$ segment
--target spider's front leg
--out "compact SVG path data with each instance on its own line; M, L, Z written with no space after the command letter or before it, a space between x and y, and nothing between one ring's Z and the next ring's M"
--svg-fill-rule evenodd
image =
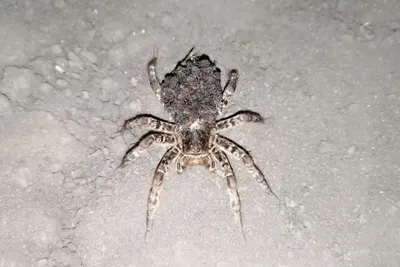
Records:
M175 131L176 127L174 123L168 122L158 118L152 115L145 114L141 114L125 121L123 126L122 127L121 131L131 130L138 127L147 127L152 130L171 134Z
M146 227L145 240L148 234L151 230L153 224L155 212L159 201L159 198L162 187L164 176L168 169L171 162L179 156L179 151L174 147L172 147L164 154L154 174L152 185L148 199L148 206L146 222Z
M220 135L217 135L216 139L216 143L218 147L234 156L238 159L242 161L248 170L252 175L261 185L266 191L272 194L278 199L279 199L270 186L264 175L255 163L253 159L248 152L233 141L227 138Z
M227 105L236 89L237 83L239 76L238 70L234 69L230 71L228 78L228 80L224 88L223 96L222 97L222 101L220 107L220 113L222 113L222 111Z
M264 120L262 116L258 113L248 110L244 110L236 113L231 116L217 121L216 125L216 129L217 131L231 128L237 125L242 124L248 122L255 122L260 123L264 122Z
M212 152L213 156L215 157L217 161L221 163L227 183L228 187L228 191L230 199L231 208L234 216L235 223L239 226L243 236L244 240L246 240L243 229L241 214L241 209L240 198L237 189L237 182L231 165L228 158L225 153L215 147Z
M125 167L128 163L132 161L139 156L140 152L141 153L154 143L165 144L171 144L175 142L174 136L164 133L150 132L145 135L134 145L127 151L123 158L119 167L120 168L121 168Z

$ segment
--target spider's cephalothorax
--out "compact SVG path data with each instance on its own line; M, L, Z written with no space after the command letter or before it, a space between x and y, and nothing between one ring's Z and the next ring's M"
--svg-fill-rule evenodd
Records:
M263 174L255 164L249 153L243 148L230 139L218 134L219 131L247 122L263 122L263 117L257 113L248 110L240 111L226 118L216 120L230 99L235 90L238 79L238 70L231 70L225 88L221 87L221 71L207 55L197 55L192 53L193 48L186 57L178 63L173 71L165 76L164 80L160 83L156 71L156 60L155 56L148 64L148 73L151 87L170 115L173 122L169 122L146 114L139 115L125 121L121 131L130 130L134 128L147 126L151 131L146 134L126 152L120 166L124 167L152 144L156 143L169 145L169 149L164 154L155 172L148 200L147 223L146 235L150 230L154 219L155 210L158 203L164 176L169 166L174 162L177 173L182 173L185 166L198 165L203 165L214 171L217 166L222 168L226 177L231 205L235 220L241 228L240 201L237 189L236 178L226 153L230 154L241 160L256 180L269 192L273 193Z

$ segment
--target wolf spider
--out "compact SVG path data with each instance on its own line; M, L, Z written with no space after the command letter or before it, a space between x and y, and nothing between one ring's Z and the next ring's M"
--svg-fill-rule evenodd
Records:
M226 153L230 154L242 161L248 170L264 189L276 196L271 189L261 170L256 166L253 159L247 151L233 141L217 133L219 132L244 123L251 122L262 123L264 118L259 114L248 110L240 111L228 117L216 120L230 100L232 95L235 91L239 75L236 69L231 70L225 88L221 87L221 72L206 54L199 56L193 53L193 47L183 60L179 61L172 73L167 74L162 82L158 79L156 68L157 57L152 58L148 64L148 74L151 87L158 98L175 123L169 122L147 114L141 114L125 121L121 131L130 130L139 127L146 127L151 130L127 151L119 167L124 167L152 144L166 144L170 146L163 156L155 171L148 199L148 204L146 224L146 237L152 227L155 213L165 175L170 165L175 162L176 171L181 174L186 166L202 165L207 167L212 172L216 169L217 163L222 167L227 183L231 206L235 221L243 232L241 214L241 207L236 178Z

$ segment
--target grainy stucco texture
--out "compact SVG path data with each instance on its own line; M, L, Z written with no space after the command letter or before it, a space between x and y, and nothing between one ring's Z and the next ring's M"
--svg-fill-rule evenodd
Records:
M400 2L396 0L280 1L228 1L58 0L18 1L2 0L0 7L0 266L69 266L73 267L158 266L385 267L400 266L400 12ZM145 132L138 131L122 136L115 133L126 119L140 113L149 113L169 119L148 84L146 65L153 55L154 48L158 47L160 77L170 71L192 46L216 60L223 72L224 81L230 68L238 68L241 74L237 90L225 114L230 114L241 109L252 109L268 118L267 123L241 126L229 131L226 135L249 149L282 202L265 193L239 161L231 159L239 182L246 244L234 226L224 179L200 167L189 168L181 176L171 170L167 176L156 215L154 228L148 241L144 243L146 204L153 172L166 148L154 146L124 170L115 170L129 145Z

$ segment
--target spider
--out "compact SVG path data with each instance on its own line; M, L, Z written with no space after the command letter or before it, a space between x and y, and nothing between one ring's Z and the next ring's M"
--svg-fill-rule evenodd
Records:
M174 122L170 122L147 114L141 114L125 121L122 127L121 131L131 130L138 127L145 127L151 130L142 136L139 141L129 148L123 158L120 167L124 167L141 153L153 144L168 144L169 148L162 157L155 171L148 199L145 237L151 231L165 175L170 165L174 162L177 173L181 174L186 166L202 165L207 167L211 172L215 171L217 164L222 168L227 184L234 220L243 232L240 200L237 188L237 181L231 165L226 153L230 154L242 161L247 169L266 191L271 193L276 197L260 169L256 166L252 157L245 149L231 140L219 134L217 132L248 122L262 123L264 119L260 114L249 110L243 110L225 118L217 119L222 113L236 89L239 74L237 69L231 70L225 87L221 86L221 71L208 55L196 55L193 47L186 56L179 62L171 73L166 74L162 83L158 77L156 67L157 57L153 57L149 62L147 68L150 85L155 94L171 117Z

